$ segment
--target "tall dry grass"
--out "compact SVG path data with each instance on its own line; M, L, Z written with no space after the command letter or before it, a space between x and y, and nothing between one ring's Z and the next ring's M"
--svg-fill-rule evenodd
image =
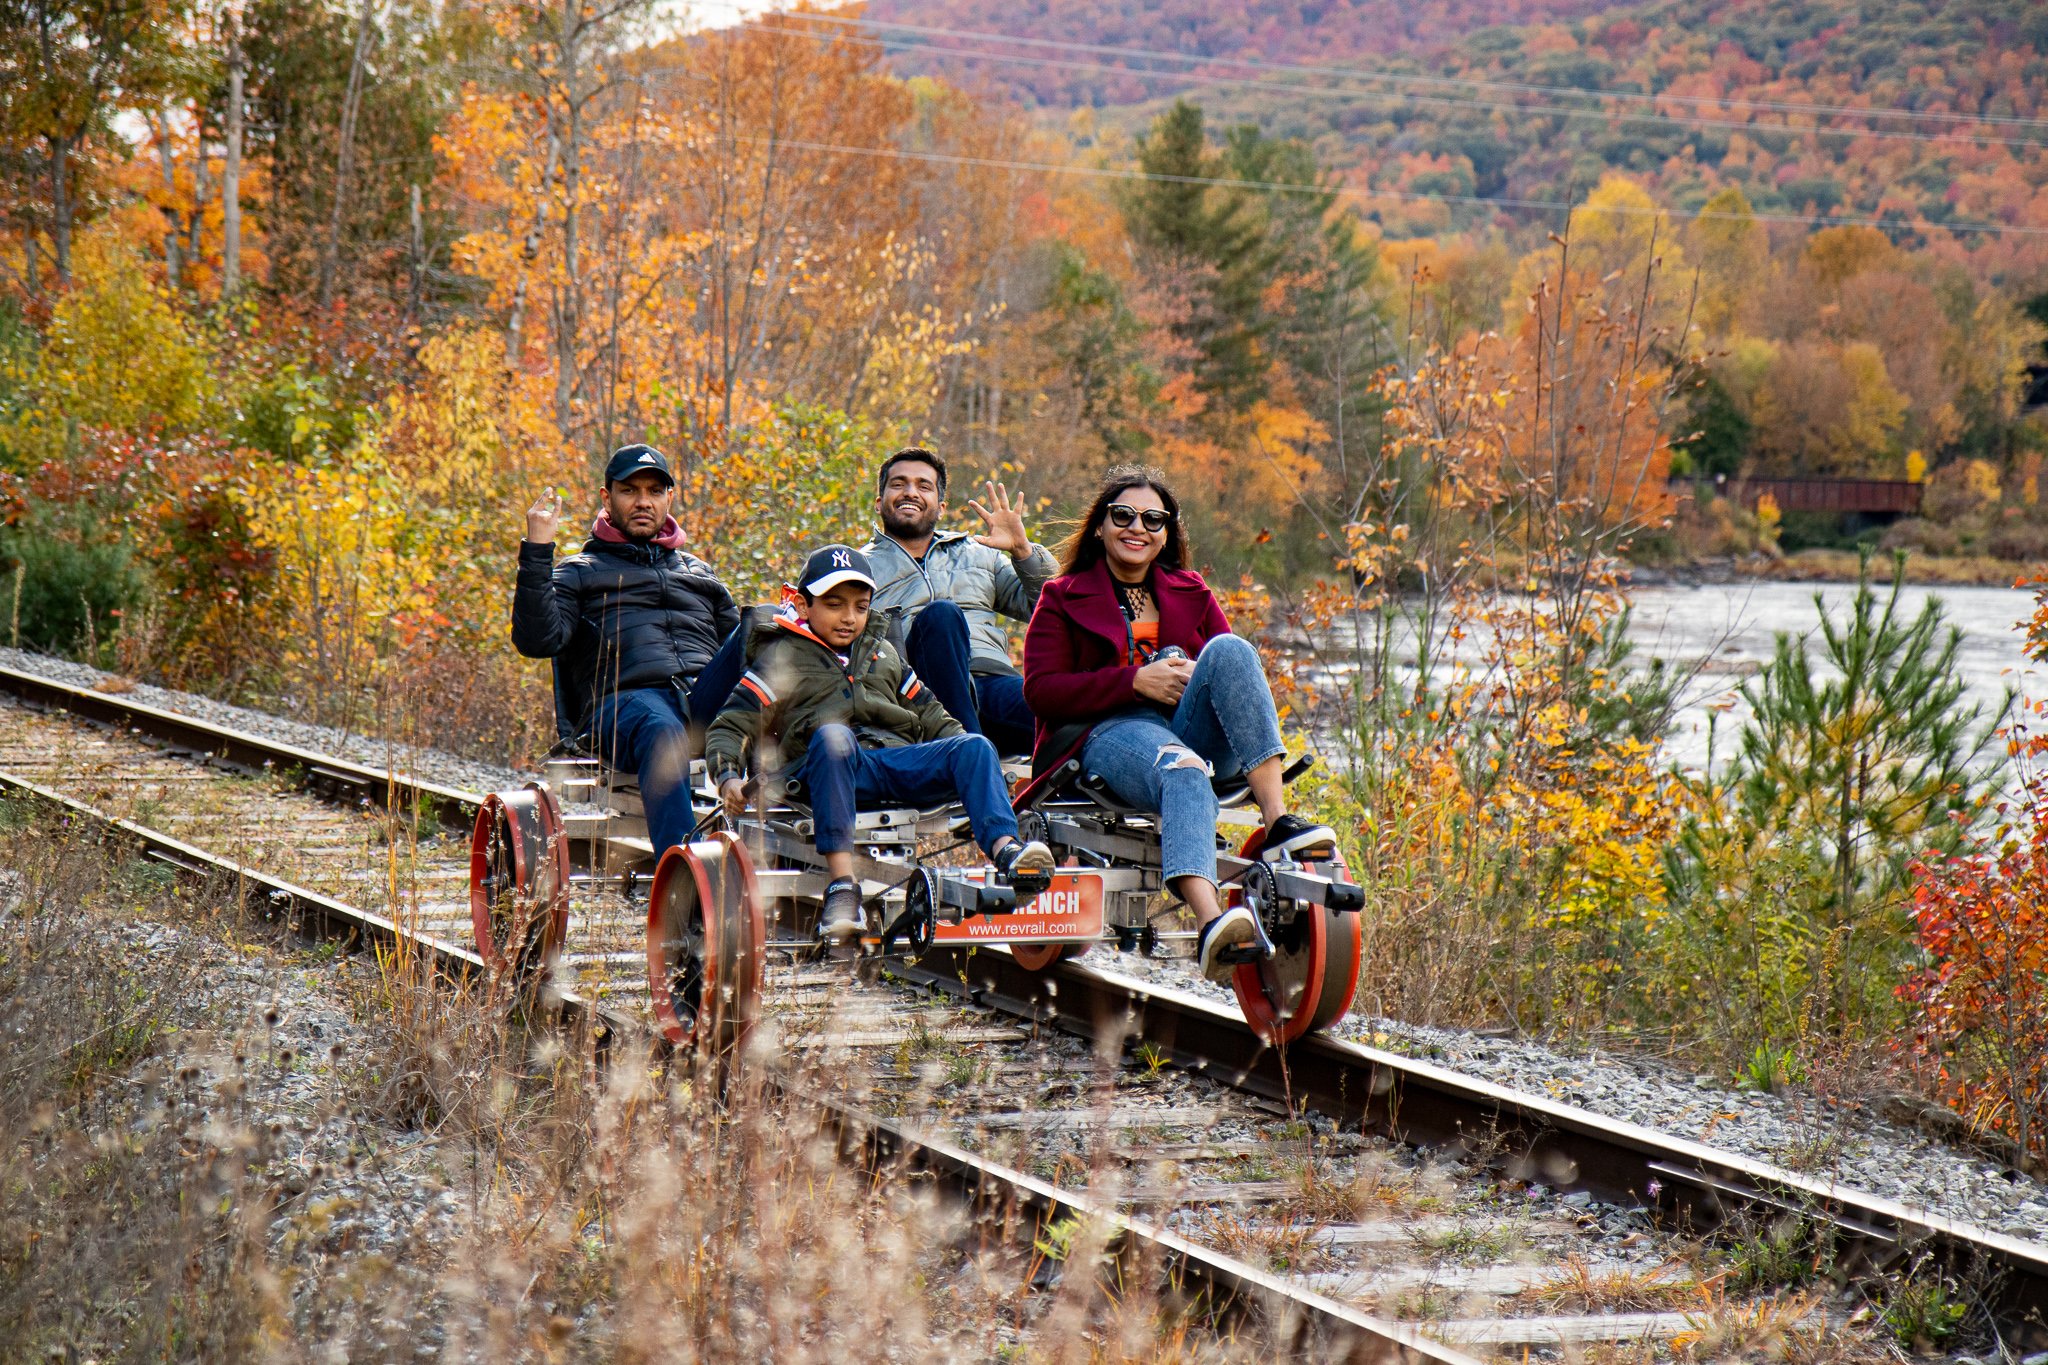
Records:
M8 1039L0 1119L0 1360L253 1361L1195 1360L1251 1357L1162 1293L1153 1267L1109 1268L1082 1229L1058 1262L1033 1247L1032 1224L982 1220L903 1170L868 1171L811 1107L751 1078L725 1085L621 1043L601 1069L589 1039L516 1017L480 988L452 989L416 957L334 962L243 917L225 893L195 896L129 850L18 804L0 806L0 1035ZM280 1011L308 1010L308 991L353 1023L322 1057L281 1056L270 1034ZM287 997L237 1022L219 990L223 979ZM343 1139L314 1163L297 1119Z

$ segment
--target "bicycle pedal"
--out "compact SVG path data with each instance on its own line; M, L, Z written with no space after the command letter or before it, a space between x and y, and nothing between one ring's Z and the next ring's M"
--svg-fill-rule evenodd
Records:
M1051 874L1040 874L1024 873L1014 875L1002 881L1015 892L1019 905L1030 899L1049 891L1053 878Z

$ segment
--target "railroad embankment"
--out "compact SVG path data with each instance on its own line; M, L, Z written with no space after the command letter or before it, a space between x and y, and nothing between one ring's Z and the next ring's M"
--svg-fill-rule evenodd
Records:
M808 1112L763 1095L726 1096L621 1065L600 1081L563 1045L409 976L402 963L338 956L229 909L230 897L194 896L164 867L17 800L0 801L0 1035L9 1039L0 1102L0 1307L10 1360L664 1359L681 1339L728 1358L846 1360L888 1343L893 1359L942 1361L1038 1351L1042 1339L1122 1331L1059 1292L1028 1296L1030 1250L971 1259L958 1253L963 1216L906 1183L852 1179ZM1133 1303L1131 1332L1153 1339L1156 1303Z

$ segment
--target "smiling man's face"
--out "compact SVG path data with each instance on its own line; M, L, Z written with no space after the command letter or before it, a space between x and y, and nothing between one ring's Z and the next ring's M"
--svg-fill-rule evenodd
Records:
M919 540L932 535L944 505L938 470L920 460L905 459L891 466L878 500L879 519L886 535L897 540Z

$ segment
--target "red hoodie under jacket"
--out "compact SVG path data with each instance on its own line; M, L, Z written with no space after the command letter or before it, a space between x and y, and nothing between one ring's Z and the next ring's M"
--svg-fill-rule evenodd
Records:
M1144 703L1133 687L1138 667L1125 663L1129 642L1128 626L1106 565L1101 563L1054 579L1044 586L1025 636L1023 691L1037 719L1033 771L1046 772L1078 749L1096 722ZM1201 575L1193 571L1154 567L1153 587L1159 614L1158 647L1177 645L1193 658L1210 638L1232 632L1227 617Z

